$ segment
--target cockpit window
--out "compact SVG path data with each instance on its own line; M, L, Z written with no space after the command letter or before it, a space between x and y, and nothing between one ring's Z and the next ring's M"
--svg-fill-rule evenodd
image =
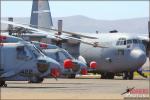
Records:
M132 40L127 40L127 44L132 44Z
M127 40L127 44L133 44L131 43L136 44L140 44L142 42L138 39L130 39L132 40Z
M121 38L117 41L116 45L121 45L134 44L140 44L142 42L138 39L130 39L126 40L125 38Z
M137 39L133 39L133 43L136 44L138 44L138 40Z
M116 44L117 45L126 45L126 38L119 38L119 39Z

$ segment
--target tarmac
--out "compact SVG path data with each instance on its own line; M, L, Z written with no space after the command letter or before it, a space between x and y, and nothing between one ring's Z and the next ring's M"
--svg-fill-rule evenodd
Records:
M27 82L18 82L14 81L8 82L7 81L8 87L2 87L0 93L1 91L1 97L0 97L2 100L15 99L15 100L18 99L20 100L25 99L36 99L34 100L41 99L66 99L91 99L124 99L124 98L129 96L129 93L122 95L121 94L126 91L127 88L132 88L133 86L135 90L144 90L142 89L148 90L148 93L144 94L142 94L143 97L148 97L149 99L149 78L147 79L145 79L141 77L137 77L133 80L123 80L119 77L117 77L113 80L99 79L99 76L93 76L89 75L91 76L84 76L80 77L79 75L76 79L59 79L56 81L57 80L50 78L51 79L46 79L42 82L44 83L36 84L31 84L33 83L28 84ZM137 92L136 97L141 96L141 94L138 94Z

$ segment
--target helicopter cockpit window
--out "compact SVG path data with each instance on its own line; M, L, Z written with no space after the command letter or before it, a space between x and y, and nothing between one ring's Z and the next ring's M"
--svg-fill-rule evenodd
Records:
M61 52L66 56L67 59L73 59L73 58L68 52L64 50L64 51Z
M24 47L24 46L20 46L16 48L17 54L17 59L23 60L32 58L30 53L27 48Z
M126 45L127 43L126 42L126 38L119 38L119 39L116 44L117 45Z
M63 54L65 53L62 52L58 52L60 62L61 61L63 61L68 58Z
M35 57L44 56L43 52L41 51L39 51L41 50L35 47L36 46L31 46L32 48L32 53L33 53Z

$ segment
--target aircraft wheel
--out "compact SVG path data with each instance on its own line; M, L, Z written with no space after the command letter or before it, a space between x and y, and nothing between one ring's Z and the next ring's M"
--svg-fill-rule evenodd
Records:
M116 74L112 73L108 73L110 72L106 73L102 73L101 75L101 79L114 79L114 75Z
M123 75L123 80L127 80L128 78L128 72L124 72Z
M108 79L107 73L103 73L102 75L101 73L101 79Z
M106 74L107 73L101 73L101 79L107 79Z
M110 79L114 79L114 75L116 74L113 73L107 73L107 78Z
M134 75L133 72L129 72L129 80L133 80Z
M4 87L7 87L7 84L4 84Z
M37 81L37 83L42 83L44 79L42 78L38 78Z
M133 80L134 75L133 72L124 72L123 77L124 80L130 79L128 80Z
M67 77L73 79L74 79L76 75L77 74L71 74Z
M7 84L5 84L5 81L0 81L0 87L4 87L2 86L7 87Z
M42 83L44 79L39 77L35 77L34 79L29 81L29 83Z

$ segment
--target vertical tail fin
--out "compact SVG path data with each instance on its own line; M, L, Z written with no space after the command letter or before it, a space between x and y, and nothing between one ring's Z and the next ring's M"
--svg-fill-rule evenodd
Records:
M31 25L35 25L35 28L43 29L44 30L49 29L53 26L51 14L48 0L33 0L32 9L30 23Z

